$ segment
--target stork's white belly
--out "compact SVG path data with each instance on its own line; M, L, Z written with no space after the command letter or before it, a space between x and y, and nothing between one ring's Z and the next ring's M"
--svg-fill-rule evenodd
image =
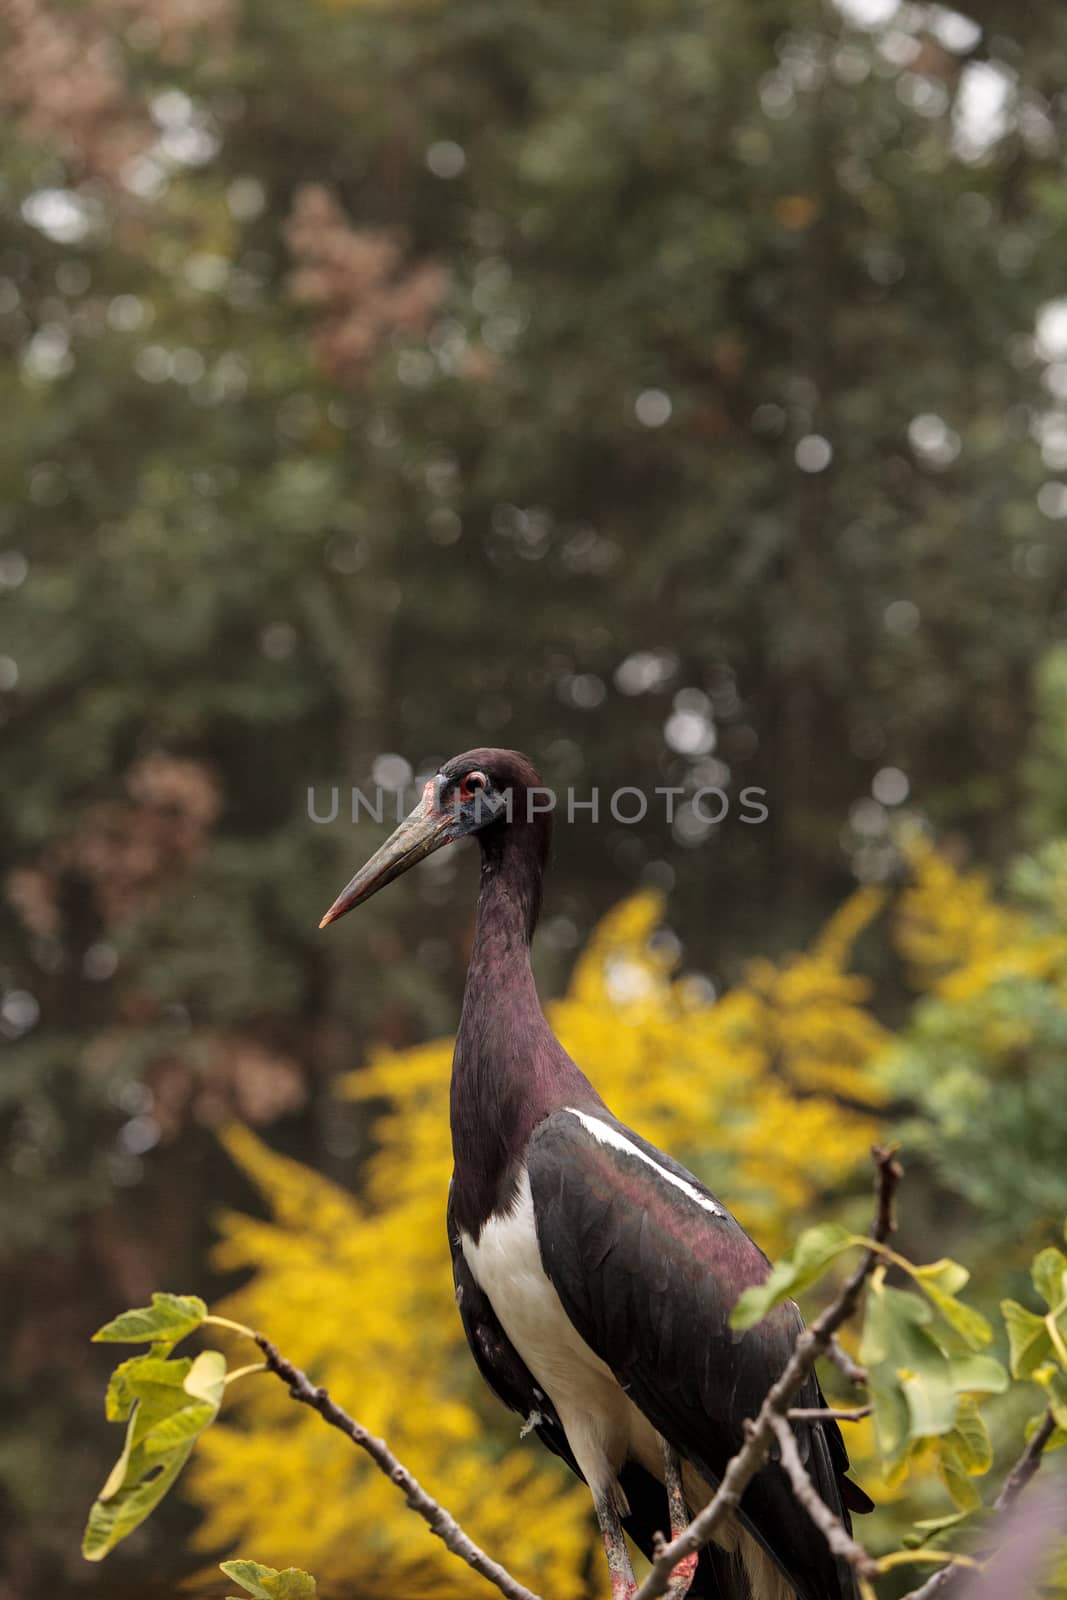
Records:
M554 1404L577 1462L594 1493L616 1495L616 1477L625 1459L633 1456L659 1477L662 1473L660 1438L602 1360L585 1343L570 1320L541 1263L528 1175L523 1169L515 1203L506 1215L496 1215L485 1225L477 1242L465 1233L460 1236L464 1254L475 1280L487 1295L504 1330L535 1379Z

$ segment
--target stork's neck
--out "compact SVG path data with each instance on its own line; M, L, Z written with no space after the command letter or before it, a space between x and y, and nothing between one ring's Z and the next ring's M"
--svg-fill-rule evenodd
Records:
M530 1133L544 1117L566 1105L599 1106L599 1097L554 1036L540 1006L530 960L530 942L539 911L543 864L534 842L521 829L509 829L483 845L482 875L474 938L454 1056L451 1084L451 1121L455 1170L454 1205L460 1226L476 1236L489 1216L509 1203Z

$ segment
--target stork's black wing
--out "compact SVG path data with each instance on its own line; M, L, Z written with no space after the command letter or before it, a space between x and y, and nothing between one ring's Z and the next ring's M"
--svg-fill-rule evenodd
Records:
M713 1485L743 1441L742 1420L753 1417L787 1360L802 1323L796 1308L785 1304L744 1335L729 1328L729 1314L742 1288L765 1278L768 1261L724 1208L690 1172L607 1115L560 1111L539 1124L528 1145L527 1162L543 1265L571 1320L592 1350L605 1362L659 1432ZM779 1466L769 1462L745 1491L739 1512L803 1600L851 1600L856 1590L849 1568L833 1558L823 1537L797 1502ZM798 1443L822 1499L848 1524L840 1479L848 1459L835 1424L798 1425ZM814 1376L797 1399L806 1408L822 1404Z
M478 1286L463 1255L450 1186L447 1221L457 1304L467 1340L482 1377L502 1402L530 1422L545 1445L564 1460L577 1476L582 1477L552 1403L538 1386L497 1319L489 1299ZM628 1464L620 1479L631 1509L625 1521L626 1530L646 1556L651 1557L654 1534L669 1530L669 1512L663 1487L636 1462ZM689 1594L691 1600L743 1600L744 1591L736 1587L736 1574L717 1550L703 1551Z

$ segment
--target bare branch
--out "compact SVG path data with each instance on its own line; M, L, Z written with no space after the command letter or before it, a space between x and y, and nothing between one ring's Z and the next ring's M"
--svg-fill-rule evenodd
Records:
M831 1337L825 1353L826 1357L838 1368L850 1383L861 1387L867 1383L868 1375L866 1369L854 1360L842 1346L836 1337Z
M877 1563L860 1544L853 1539L843 1523L831 1510L816 1489L802 1461L793 1429L785 1417L775 1413L771 1419L771 1425L778 1442L782 1467L788 1477L795 1496L812 1521L823 1534L832 1553L846 1561L859 1576L873 1578L879 1570ZM817 1417L834 1413L809 1413Z
M679 1536L657 1552L650 1571L633 1600L658 1600L667 1593L673 1569L684 1557L703 1547L737 1506L746 1487L765 1462L775 1431L775 1417L785 1417L791 1402L811 1372L818 1357L828 1352L833 1334L855 1312L864 1284L878 1263L878 1252L868 1249L831 1304L799 1335L787 1365L768 1393L754 1422L745 1423L745 1443L728 1464L716 1493ZM871 1236L874 1243L883 1244L894 1229L893 1198L903 1172L891 1152L876 1146L872 1152L875 1163L876 1216Z
M790 1421L826 1421L852 1423L864 1420L871 1415L873 1409L870 1404L848 1409L818 1408L791 1408L786 1415Z
M995 1512L1004 1512L1012 1507L1039 1469L1044 1450L1051 1437L1056 1425L1052 1412L1047 1411L1004 1483L993 1507Z
M1009 1512L1040 1468L1043 1451L1055 1428L1055 1421L1051 1412L1047 1412L1007 1477L993 1506L994 1513ZM962 1569L949 1565L935 1573L923 1584L906 1596L904 1600L933 1600L936 1596L945 1595L958 1578Z
M950 1562L937 1571L917 1589L909 1592L904 1600L933 1600L934 1596L944 1595L950 1582L955 1582L966 1569L959 1567Z
M255 1341L263 1353L267 1369L286 1383L293 1398L311 1408L368 1454L378 1468L405 1494L407 1505L420 1516L451 1552L494 1585L507 1600L539 1600L538 1596L525 1587L470 1539L451 1514L433 1499L394 1455L385 1442L374 1436L332 1400L326 1389L313 1386L306 1374L282 1356L275 1346L261 1334L255 1334Z

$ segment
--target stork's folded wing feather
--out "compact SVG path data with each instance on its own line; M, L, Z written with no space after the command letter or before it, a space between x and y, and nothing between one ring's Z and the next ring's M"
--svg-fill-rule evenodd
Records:
M742 1421L755 1416L770 1386L783 1370L802 1324L795 1306L780 1306L761 1323L743 1334L729 1328L729 1314L742 1289L765 1278L769 1263L728 1212L690 1172L609 1116L565 1110L541 1122L527 1146L527 1162L542 1262L573 1324L664 1438L713 1486L743 1441ZM780 1467L770 1462L751 1483L741 1502L742 1519L794 1586L801 1600L851 1600L856 1588L848 1568L833 1558L822 1536L797 1502ZM848 1461L836 1424L799 1424L797 1431L802 1456L824 1501L847 1523L839 1477ZM814 1375L798 1396L798 1406L819 1406L822 1398Z

